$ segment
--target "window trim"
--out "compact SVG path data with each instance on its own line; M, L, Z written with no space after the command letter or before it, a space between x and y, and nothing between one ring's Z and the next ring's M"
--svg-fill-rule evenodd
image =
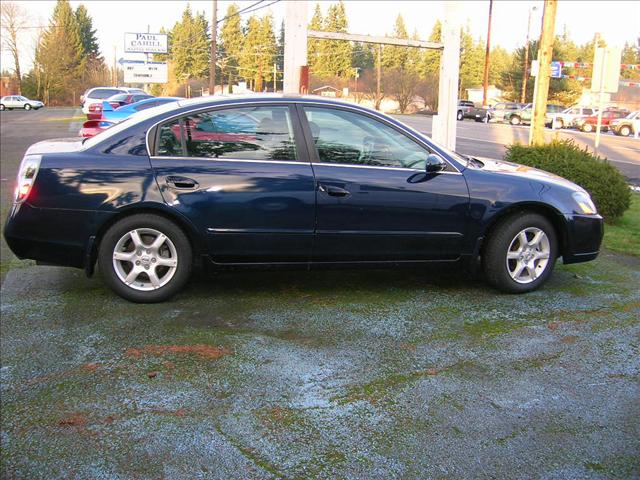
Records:
M267 163L280 162L292 163L296 164L303 163L308 163L306 152L306 148L301 142L302 134L296 114L295 107L291 102L281 101L273 102L246 102L203 107L174 115L155 124L147 131L147 148L150 153L150 158L156 159L173 158L205 160L232 161L263 162ZM291 124L296 158L291 160L248 159L232 158L234 157L224 158L200 157L187 155L186 143L184 139L184 129L183 120L187 117L208 112L243 108L278 107L287 107ZM184 155L180 156L163 156L157 154L157 147L159 144L159 138L162 126L172 122L176 119L179 119L181 135L181 143ZM153 138L153 144L149 143L152 136Z
M425 149L430 153L436 153L441 156L446 163L450 166L452 170L446 170L438 173L445 174L461 174L460 170L446 154L438 149L435 145L431 145L423 141L411 133L391 123L384 118L356 108L351 108L345 105L326 104L321 102L297 102L296 105L300 122L305 136L305 141L310 161L312 165L349 167L356 168L371 168L389 170L396 170L416 172L421 172L425 169L404 167L353 164L321 162L312 135L304 109L305 106L325 108L346 111L364 116L380 122L404 136L408 138L420 147Z

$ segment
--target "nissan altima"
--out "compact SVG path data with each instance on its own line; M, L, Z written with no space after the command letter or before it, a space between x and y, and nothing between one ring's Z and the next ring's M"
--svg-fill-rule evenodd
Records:
M49 140L32 145L25 153L18 175L14 202L4 229L6 241L16 256L47 264L81 267L91 276L97 263L104 282L120 296L139 303L167 300L185 285L194 267L302 266L309 268L328 266L420 266L439 261L463 268L481 267L487 282L503 292L522 293L537 289L548 279L559 257L566 264L593 260L598 254L603 233L603 221L586 190L566 180L542 171L510 163L464 156L447 150L393 118L359 106L316 97L268 96L206 97L184 100L145 110L91 138Z

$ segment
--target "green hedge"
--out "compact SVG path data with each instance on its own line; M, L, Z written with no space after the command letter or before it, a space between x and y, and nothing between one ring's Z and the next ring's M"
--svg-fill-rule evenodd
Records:
M583 150L571 140L556 141L545 145L537 146L512 145L507 148L505 160L533 167L550 172L565 178L583 187L591 196L599 212L608 223L616 222L630 206L631 200L631 191L621 173L606 160L592 154L587 148Z

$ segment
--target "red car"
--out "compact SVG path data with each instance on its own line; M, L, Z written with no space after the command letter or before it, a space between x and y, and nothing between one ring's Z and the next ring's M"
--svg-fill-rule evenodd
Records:
M114 123L109 121L101 120L89 120L84 123L82 127L79 131L79 136L86 138L91 137L112 126Z
M601 131L608 131L610 122L615 119L623 118L630 113L628 110L620 109L612 109L610 110L606 110L602 112L601 127ZM597 126L598 116L597 114L578 120L576 124L581 131L589 133L595 131Z
M139 93L118 93L104 100L110 103L115 110L118 107L155 97L151 95ZM103 108L102 101L94 103L91 103L88 108L87 118L90 120L96 120L102 118L102 110Z

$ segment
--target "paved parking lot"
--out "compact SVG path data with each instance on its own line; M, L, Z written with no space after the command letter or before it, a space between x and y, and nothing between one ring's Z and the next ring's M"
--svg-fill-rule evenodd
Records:
M469 275L439 270L222 273L213 278L198 277L173 301L156 305L132 305L108 291L98 276L88 281L80 270L36 266L13 260L2 241L3 278L0 332L2 420L2 478L257 478L541 478L546 479L639 478L640 469L640 259L606 252L594 263L559 267L545 289L523 296L500 295ZM76 129L73 109L1 113L2 216L6 215L11 193L8 188L25 147L40 138L63 136Z

